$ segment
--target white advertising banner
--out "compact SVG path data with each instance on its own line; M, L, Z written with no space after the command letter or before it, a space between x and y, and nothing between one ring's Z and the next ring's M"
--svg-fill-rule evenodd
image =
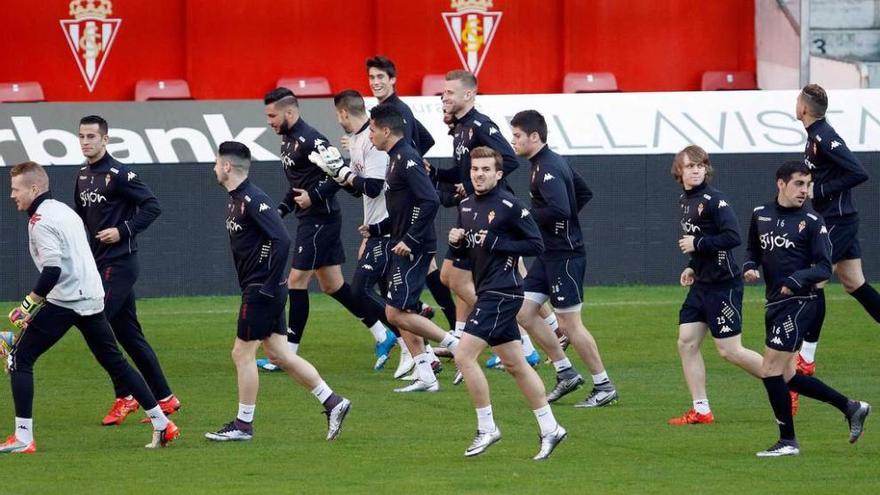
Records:
M803 152L806 136L803 125L794 117L798 90L786 91L758 91L568 94L501 96L477 96L478 109L498 124L505 136L510 137L510 129L505 123L520 110L533 109L542 113L548 122L548 141L555 150L564 155L637 154L641 155L674 153L691 143L700 145L711 153L758 153ZM853 151L880 151L880 89L830 91L827 118ZM438 97L403 98L411 105L417 118L429 128L437 143L427 156L451 156L451 141L441 120L441 105Z
M520 95L478 95L477 108L491 117L506 137L511 135L507 122L517 112L528 108L540 111L548 121L550 146L565 155L671 154L694 142L712 153L802 153L807 134L794 114L797 91L740 91L734 92L692 92ZM219 142L231 139L242 141L250 147L256 160L278 160L279 138L266 125L262 100L231 100L227 101L165 101L161 102L0 104L0 167L31 159L45 165L71 165L83 163L76 134L79 117L90 114L102 115L110 122L111 154L125 163L161 163L212 162ZM853 151L860 152L880 152L880 89L830 91L828 118ZM433 135L436 143L426 157L451 157L452 141L443 122L439 97L404 97L416 116ZM303 118L336 143L342 134L330 99L300 100ZM371 97L367 105L376 104Z

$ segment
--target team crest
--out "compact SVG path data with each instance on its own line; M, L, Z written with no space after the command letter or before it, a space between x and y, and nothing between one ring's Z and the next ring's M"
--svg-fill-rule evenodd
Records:
M109 186L109 184L111 180L111 173L110 175L109 173L105 175L105 186Z
M806 224L805 220L801 220L798 226L798 232L800 233L806 228Z
M700 217L704 209L704 205L703 203L699 203L697 208L698 214Z
M495 214L494 210L493 210L488 213L488 223L492 223L496 215Z
M69 5L69 13L74 19L60 20L60 24L89 91L93 91L121 24L122 20L106 17L112 13L112 5L110 0L72 0Z
M493 0L451 0L450 7L457 11L441 13L445 24L464 68L477 76L484 61L501 19L503 13L487 11L493 6Z
M246 206L244 202L243 201L240 205L240 214L243 215L244 215Z

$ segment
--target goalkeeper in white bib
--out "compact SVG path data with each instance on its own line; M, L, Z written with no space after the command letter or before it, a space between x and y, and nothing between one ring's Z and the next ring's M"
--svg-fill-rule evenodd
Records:
M110 326L104 315L104 292L99 273L90 249L82 221L74 211L64 204L51 198L48 175L38 163L24 162L11 168L11 197L19 210L28 214L29 251L40 275L32 290L9 315L10 322L20 330L17 341L7 356L7 366L10 374L15 411L15 432L0 445L0 453L35 453L36 449L33 433L32 411L34 392L33 366L40 356L58 342L72 326L76 326L81 332L91 352L106 371L126 387L146 412L154 429L152 440L146 447L153 448L164 446L179 436L179 429L164 414L142 376L131 367L120 352Z

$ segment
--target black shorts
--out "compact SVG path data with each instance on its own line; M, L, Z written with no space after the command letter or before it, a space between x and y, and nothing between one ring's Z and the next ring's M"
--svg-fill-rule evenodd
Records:
M341 220L323 224L309 223L307 218L298 223L293 247L292 268L303 271L314 270L326 266L342 265L345 261L345 256L341 240Z
M679 312L679 324L694 323L703 323L707 324L713 337L717 339L740 335L742 328L742 313L743 283L738 283L732 287L722 288L711 288L695 285L691 287Z
M805 296L801 297L794 297L781 301L766 304L765 323L765 331L766 335L765 344L768 348L785 352L797 352L800 348L806 331L816 324L817 312L816 296Z
M412 254L408 256L399 256L391 253L388 291L385 298L387 304L393 307L404 311L417 312L421 310L421 294L425 286L427 273L434 253L425 253L421 254Z
M851 218L841 219L840 223L827 223L829 237L832 247L831 257L832 263L836 263L842 260L857 259L861 259L861 251L858 236L858 231L859 223L857 215L853 215Z
M471 261L468 256L458 256L454 253L452 248L448 246L446 253L444 257L445 260L451 260L454 267L462 270L469 271L473 271L473 266Z
M552 306L557 309L566 309L579 310L583 302L583 290L582 285L585 274L586 263L584 255L570 258L554 259L535 258L524 281L525 298L542 305L549 297Z
M254 341L265 340L273 334L286 335L285 308L288 293L286 285L282 284L276 289L274 297L271 298L259 293L260 285L249 286L242 292L242 301L239 312L237 334L238 338L244 341Z
M396 255L391 254L390 238L386 237L367 238L362 256L359 258L356 273L368 281L367 285L371 287L379 281L385 279L390 271L391 257Z
M523 302L523 295L504 294L495 292L486 292L479 295L473 310L468 317L465 325L464 332L484 340L492 347L521 339L516 317Z

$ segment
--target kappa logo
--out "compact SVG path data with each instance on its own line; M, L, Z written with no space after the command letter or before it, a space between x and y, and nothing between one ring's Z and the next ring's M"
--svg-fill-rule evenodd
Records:
M441 13L442 18L464 68L477 75L480 70L496 32L502 16L502 12L491 12L487 10L493 6L493 0L451 0L450 5L457 12L445 12Z
M408 160L406 164L406 169L408 169L416 165L417 165L415 161L411 160Z
M495 134L499 132L497 128L493 127L490 127L489 132L489 134L490 136Z
M733 331L729 326L725 325L724 324L721 328L720 333L729 333Z
M551 180L555 179L555 177L549 173L545 173L545 174L543 178L543 182L547 182Z
M127 175L127 180L130 181L137 177L137 176L134 172L130 171L129 171Z
M525 218L525 217L529 216L530 213L528 209L524 208L523 208L521 212L521 218Z
M822 225L820 228L820 234L828 234L828 231L825 225Z
M324 140L320 138L316 138L314 141L314 146L317 147L320 145L324 144L325 142Z
M777 345L783 345L783 343L779 337L777 336L776 336L770 340L770 343Z
M259 208L259 212L262 212L270 209L270 208L267 204L263 203L260 203Z
M93 91L120 27L122 20L117 18L107 18L112 12L112 4L110 0L74 0L69 3L69 14L73 19L59 20L60 24L89 92Z
M726 201L722 199L723 200L719 200L718 207L720 208L729 206L727 202Z
M36 213L30 217L29 222L32 226L39 222L42 218L40 214Z
M372 265L368 264L361 265L364 270L373 271L374 269Z
M841 146L841 144L839 141L833 140L831 144L830 149L833 150L837 147Z

